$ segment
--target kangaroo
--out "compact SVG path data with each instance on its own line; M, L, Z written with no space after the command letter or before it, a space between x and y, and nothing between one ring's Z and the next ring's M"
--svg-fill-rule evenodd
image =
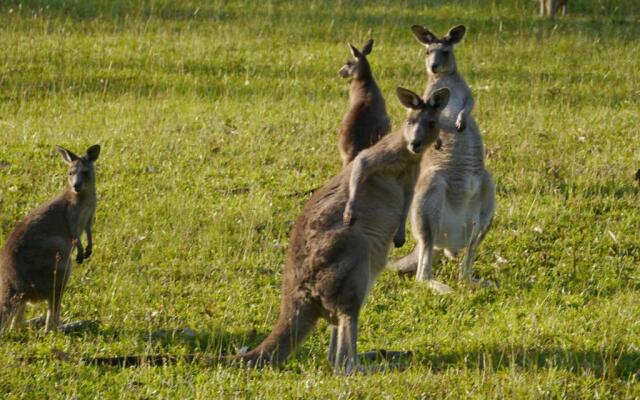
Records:
M416 93L398 87L397 94L402 104L409 109L407 122L399 129L383 138L374 146L364 150L336 176L314 194L305 206L292 229L283 276L280 315L274 328L264 341L251 351L234 356L230 360L246 362L254 366L282 363L310 333L319 318L324 318L333 326L328 354L335 372L352 373L358 368L357 340L358 320L361 307L379 272L384 268L392 240L397 247L404 243L404 228L413 189L422 152L436 140L439 131L437 122L440 111L445 107L450 93L446 88L436 91L425 103Z
M374 40L370 39L364 45L360 51L349 43L350 51L354 59L349 59L339 71L339 75L344 78L351 78L349 93L349 109L341 123L338 146L343 162L343 166L352 161L360 151L374 144L390 131L391 126L389 117L387 113L384 99L373 76L367 57L371 52Z
M441 40L424 27L415 25L411 28L415 36L427 49L426 59L428 79L425 97L445 86L451 90L451 99L439 118L441 147L428 149L422 160L411 212L412 232L418 244L412 253L391 265L391 269L401 272L411 272L417 269L416 280L421 281L427 280L430 288L441 294L452 292L452 288L433 279L432 266L435 260L434 249L441 250L450 258L455 257L462 248L468 249L460 267L459 278L473 284L477 284L472 275L472 265L477 248L491 226L495 208L495 188L491 174L485 169L483 143L474 119L470 114L473 103L470 89L457 71L453 49L453 45L461 40L465 32L463 25L452 28Z
M556 13L560 10L562 16L566 15L568 3L568 0L540 0L540 16L545 17L543 16L548 16L552 18L555 17Z
M26 303L47 300L48 304L45 326L47 332L57 329L59 324L61 300L71 272L71 254L73 246L77 247L76 262L80 263L92 255L92 227L96 204L95 173L94 164L100 154L100 145L95 145L88 148L85 155L81 157L61 147L56 148L68 166L68 185L63 193L38 208L23 219L11 232L0 254L0 333L6 323L10 323L9 329L24 326L24 314ZM87 234L87 245L84 249L80 237L83 231Z

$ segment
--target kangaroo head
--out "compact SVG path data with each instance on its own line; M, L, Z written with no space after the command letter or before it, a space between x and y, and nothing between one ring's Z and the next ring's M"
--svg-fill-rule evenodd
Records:
M86 150L86 154L84 156L80 157L68 150L60 146L56 146L57 150L69 167L68 174L68 183L73 192L79 194L95 188L95 171L94 162L98 159L100 152L100 145L93 145Z
M418 25L411 26L411 28L414 35L419 42L425 46L426 50L426 66L428 74L442 74L453 73L456 69L456 64L453 49L454 45L458 43L464 36L466 29L464 25L459 25L452 28L449 31L443 38L439 38L427 29Z
M449 100L450 92L448 88L442 88L437 90L430 96L428 100L424 101L415 93L407 89L397 87L397 96L404 107L408 109L408 115L403 127L403 134L405 142L409 151L414 154L419 154L427 148L438 139L439 131L438 121L440 112L445 108Z
M373 40L370 39L363 45L362 50L359 50L350 43L348 44L352 55L351 59L347 60L346 64L338 71L339 75L344 78L351 78L359 80L367 79L371 77L371 69L366 56L371 53L373 45Z

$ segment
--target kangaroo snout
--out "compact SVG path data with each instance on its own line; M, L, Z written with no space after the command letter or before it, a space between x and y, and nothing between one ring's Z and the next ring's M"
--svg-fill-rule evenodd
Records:
M410 143L410 149L413 153L417 153L421 150L423 143L423 141L418 139L414 140Z
M79 193L82 188L82 183L79 183L77 182L73 184L73 188L74 192Z
M432 63L430 66L431 72L435 74L436 73L437 73L438 64L436 63Z

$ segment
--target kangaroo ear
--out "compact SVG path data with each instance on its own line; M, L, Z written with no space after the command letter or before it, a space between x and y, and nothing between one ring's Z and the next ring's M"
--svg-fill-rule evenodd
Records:
M433 93L427 101L427 105L435 111L439 112L447 106L450 96L450 90L445 87L439 89Z
M374 41L372 40L374 39L370 39L363 45L361 53L366 56L370 54L372 50Z
M414 35L419 42L424 45L428 45L436 41L437 37L434 34L424 27L419 25L412 25L411 29Z
M450 44L455 44L461 41L464 36L466 31L466 27L463 25L459 25L450 29L449 31L446 35L444 39L445 40Z
M350 43L348 43L352 56L357 59L361 57L362 57L362 53L355 47Z
M67 164L71 164L72 163L80 158L77 155L70 151L60 146L56 146L57 151L58 151Z
M410 90L401 87L397 87L396 91L399 100L404 107L410 110L418 110L423 109L425 105L420 96Z
M101 150L100 145L96 144L88 148L86 152L86 156L85 158L91 162L95 162L98 158Z

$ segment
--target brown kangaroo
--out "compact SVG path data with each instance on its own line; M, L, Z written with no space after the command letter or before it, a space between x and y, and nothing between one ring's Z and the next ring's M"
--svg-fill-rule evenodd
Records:
M94 164L100 154L100 145L95 145L88 148L85 155L81 157L61 147L56 148L69 166L68 175L68 185L62 194L42 205L23 219L11 232L0 254L0 333L6 323L10 323L10 329L24 325L24 311L27 302L48 301L48 307L45 326L46 331L57 329L59 324L61 300L71 272L71 254L73 245L77 247L76 261L80 263L92 254L92 226L96 205L95 173ZM83 248L80 236L84 230L87 237L87 247Z
M371 52L374 40L370 39L364 45L361 51L349 44L353 59L349 59L339 71L339 75L344 78L351 78L349 93L349 109L342 121L340 129L338 145L344 166L352 161L360 151L374 144L390 131L391 126L389 117L387 113L384 99L373 76L367 57Z
M425 103L416 93L398 87L397 93L402 104L409 109L408 119L402 128L385 137L374 146L364 150L336 176L314 194L297 220L291 235L283 275L281 304L279 318L273 330L263 342L251 351L234 356L233 360L243 361L255 366L282 363L309 334L319 318L325 318L333 327L328 354L334 370L349 373L355 371L359 363L356 345L360 309L379 272L384 268L392 240L398 246L404 242L404 227L422 153L438 138L438 116L448 102L449 90L445 88L435 92Z

